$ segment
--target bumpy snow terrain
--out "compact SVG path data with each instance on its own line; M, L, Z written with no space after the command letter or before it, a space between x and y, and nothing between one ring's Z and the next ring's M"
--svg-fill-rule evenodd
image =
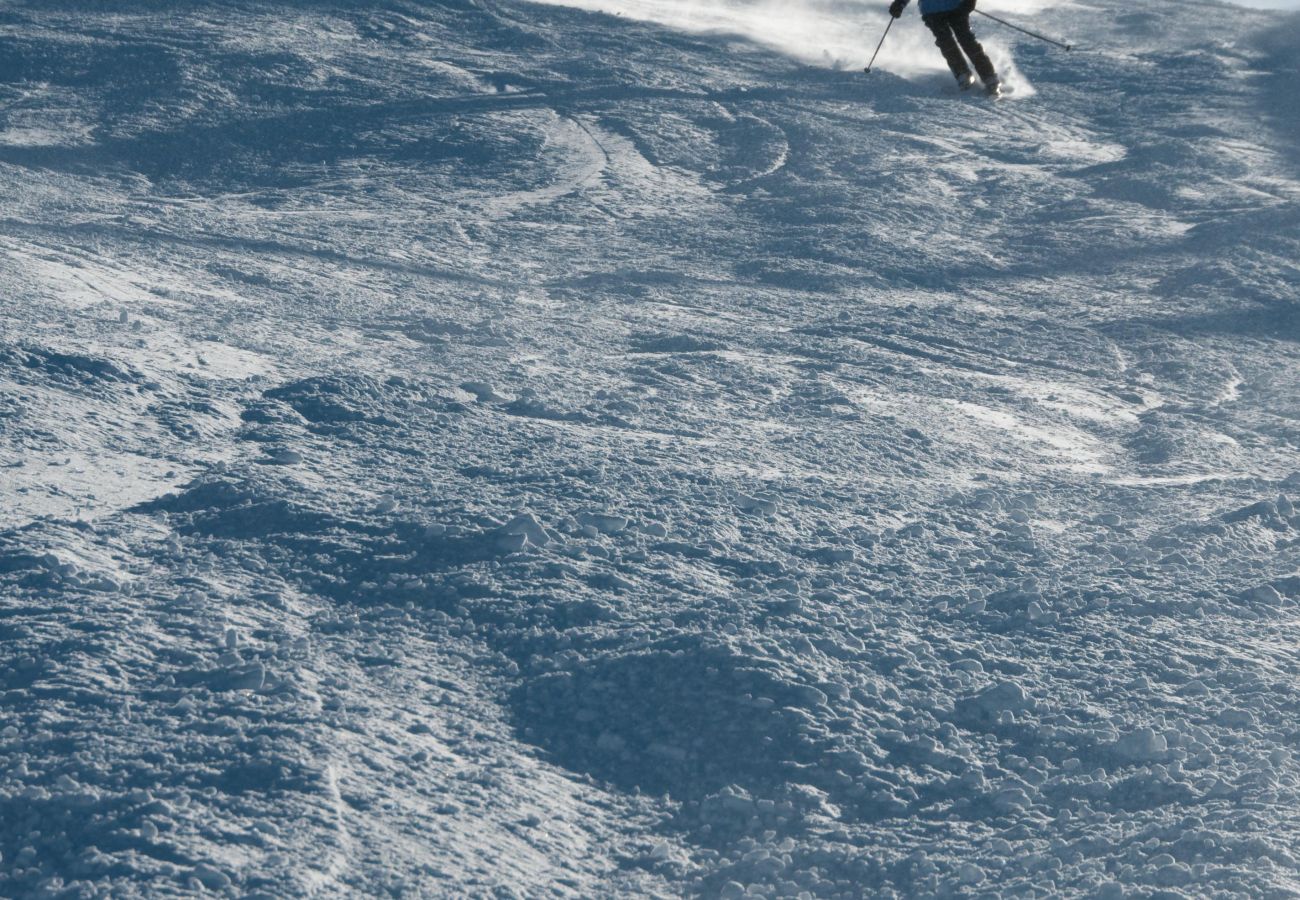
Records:
M1019 13L1019 21L1079 44L1069 55L980 19L976 24L1018 91L1000 105L953 93L913 9L895 30L883 71L863 76L886 5L827 7L861 35L855 57L842 30L822 61L752 34L689 30L652 3L608 3L608 12L510 0L153 1L9 0L0 4L0 896L349 895L480 897L1300 896L1300 509L1300 341L1300 19L1200 2L1095 0Z

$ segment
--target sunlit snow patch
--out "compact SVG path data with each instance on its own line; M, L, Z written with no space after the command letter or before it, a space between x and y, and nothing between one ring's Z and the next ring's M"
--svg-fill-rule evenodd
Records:
M1033 425L1008 412L965 401L947 400L953 411L964 414L978 423L1010 434L1023 441L1031 451L1042 456L1053 458L1064 468L1081 473L1103 473L1108 470L1103 460L1104 449L1096 438L1079 430L1057 426Z
M735 34L772 48L807 63L838 68L859 68L867 62L889 19L885 4L849 3L837 0L706 0L538 0L546 3L620 15L694 33ZM893 28L876 64L880 68L907 76L944 70L943 61L915 10L910 10L901 24ZM1008 82L1016 85L1018 91L1032 90L1014 69L1009 54L994 41L987 47ZM1029 14L1057 4L1051 0L1005 0L999 6L1000 14Z
M43 85L14 91L15 96L5 98L4 114L0 121L0 147L68 147L85 145L93 142L94 123L79 110L78 99L74 92Z

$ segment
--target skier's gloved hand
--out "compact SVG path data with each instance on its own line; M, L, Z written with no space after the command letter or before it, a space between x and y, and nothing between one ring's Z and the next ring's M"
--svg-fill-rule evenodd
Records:
M907 4L908 0L893 0L889 8L890 15L895 19L900 18Z

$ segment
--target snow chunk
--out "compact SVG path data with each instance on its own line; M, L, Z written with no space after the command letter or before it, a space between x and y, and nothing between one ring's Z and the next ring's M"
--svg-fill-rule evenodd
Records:
M476 400L481 403L500 403L505 402L509 399L497 393L490 383L478 381L468 381L460 385L462 389L475 396Z
M1032 801L1024 789L1019 787L1009 787L998 792L992 799L992 807L1001 814L1008 814L1020 812L1029 809L1032 805Z
M666 537L668 533L666 526L660 522L652 521L648 521L640 524L640 530L644 533L653 537L662 538Z
M295 450L287 448L276 448L268 452L268 458L271 463L277 465L297 465L302 463L304 459L303 455L299 452Z
M967 698L963 702L971 711L989 715L1006 710L1015 711L1032 707L1032 702L1021 686L1015 682L997 682L973 697Z
M1216 717L1217 723L1228 728L1249 730L1255 727L1257 720L1255 714L1248 709L1230 708L1221 711Z
M546 531L533 514L525 512L518 514L503 526L501 530L503 534L508 536L521 535L530 543L538 547L544 547L550 542L550 538Z
M1162 759L1168 751L1168 744L1165 737L1150 727L1141 727L1125 735L1115 742L1114 748L1118 756L1131 762L1153 762Z
M579 514L576 518L579 524L585 526L593 528L598 532L605 534L614 534L624 531L630 522L627 517L611 514L586 512Z
M1157 884L1167 887L1175 887L1189 884L1193 879L1193 874L1190 868L1184 864L1175 862L1165 854L1169 861L1159 867L1154 875L1154 879Z
M202 864L193 869L192 876L201 886L214 891L223 891L230 887L232 882L228 875L209 865Z
M741 509L765 516L775 515L777 509L776 500L761 497L742 495L737 498L737 506Z
M1260 501L1222 515L1222 520L1226 523L1237 523L1256 518L1266 520L1273 520L1278 518L1278 509L1272 501Z
M1263 584L1250 589L1242 593L1241 600L1245 603L1273 608L1282 607L1284 598L1272 584Z
M209 686L215 691L261 691L266 683L267 673L263 665L257 662L228 665L212 674L209 680Z

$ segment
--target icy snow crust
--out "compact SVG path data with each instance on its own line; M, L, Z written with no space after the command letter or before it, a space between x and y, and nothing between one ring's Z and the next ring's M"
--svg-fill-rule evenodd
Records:
M808 65L732 35L691 34L585 11L512 2L98 4L34 0L0 7L0 499L0 895L840 896L1296 896L1300 893L1299 622L1300 496L1300 148L1296 20L1193 2L1083 3L1024 20L1092 49L1067 56L983 23L985 38L1033 79L1038 95L997 105L947 94L946 75L862 74Z

